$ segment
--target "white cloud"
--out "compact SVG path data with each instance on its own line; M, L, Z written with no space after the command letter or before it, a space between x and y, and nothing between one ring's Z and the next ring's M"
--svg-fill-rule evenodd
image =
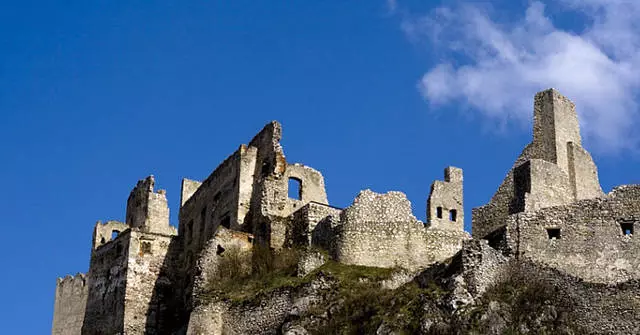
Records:
M397 5L397 0L386 0L387 10L390 12L388 13L393 13L396 11L398 4Z
M634 131L637 125L638 105L636 98L640 83L640 22L640 2L617 0L563 0L563 7L586 17L587 27L578 32L559 29L545 13L545 5L534 1L514 23L499 22L491 18L487 11L472 5L453 8L439 8L426 16L403 20L402 28L412 40L428 40L432 48L445 54L445 60L428 71L418 84L420 92L429 103L435 106L456 102L466 103L485 116L498 121L510 120L529 121L531 117L533 94L553 86L576 103L581 120L583 133L591 145L602 151L615 151L623 149L635 149L638 138Z

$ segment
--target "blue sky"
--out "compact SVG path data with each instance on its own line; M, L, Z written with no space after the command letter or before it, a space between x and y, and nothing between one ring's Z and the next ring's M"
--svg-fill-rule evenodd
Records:
M3 268L0 312L6 334L42 334L50 332L56 277L88 270L92 228L97 220L123 220L127 195L138 179L154 173L158 187L168 190L172 223L176 223L181 178L204 179L220 162L273 118L283 124L283 144L288 160L312 166L324 173L330 203L347 207L361 189L404 191L412 201L415 215L424 221L425 204L431 182L441 178L445 166L456 165L465 170L465 202L469 228L471 208L486 203L529 138L533 93L554 86L577 103L584 126L585 146L593 152L605 191L618 184L637 183L638 68L640 61L639 25L632 18L640 14L640 5L607 0L564 0L554 5L528 1L495 1L490 3L383 1L302 1L285 3L249 1L208 2L76 1L67 2L21 1L0 3L0 186L0 206L4 228L0 248Z

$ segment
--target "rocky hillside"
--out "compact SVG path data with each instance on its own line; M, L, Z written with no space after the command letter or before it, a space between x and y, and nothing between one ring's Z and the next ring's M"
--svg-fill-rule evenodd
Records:
M640 285L637 281L611 286L587 283L558 271L529 262L520 262L512 258L502 263L482 292L471 290L465 270L454 258L443 264L439 264L421 272L411 273L401 269L385 269L346 265L324 260L321 253L284 250L274 254L265 252L254 254L252 261L231 253L218 267L217 272L196 296L197 302L189 321L187 334L547 334L640 334ZM309 273L309 263L324 264ZM251 270L246 266L247 262L255 264Z

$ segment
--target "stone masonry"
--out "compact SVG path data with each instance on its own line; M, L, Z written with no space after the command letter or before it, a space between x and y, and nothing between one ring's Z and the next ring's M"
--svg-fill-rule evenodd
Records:
M413 215L411 203L403 193L394 191L381 194L368 190L361 191L350 206L343 209L329 205L323 175L311 167L287 162L280 142L283 127L277 122L270 122L247 143L241 145L203 180L183 179L177 229L169 224L169 211L165 190L154 190L155 180L152 175L136 183L126 203L125 222L112 221L98 222L93 231L90 263L88 273L57 279L52 334L151 334L198 333L200 328L212 332L253 333L281 322L293 300L288 291L271 293L278 297L259 305L240 310L223 304L201 305L198 296L226 251L235 249L251 254L256 245L277 249L294 247L310 251L304 267L305 274L323 263L324 256L313 249L323 249L333 260L347 264L386 268L399 267L414 273L433 274L444 268L457 273L456 285L469 296L477 296L489 286L503 264L513 257L539 263L589 282L616 283L640 278L640 245L634 236L640 219L640 185L622 186L605 195L599 185L597 168L590 155L583 147L574 104L555 90L551 89L535 94L533 140L522 152L489 202L472 210L473 239L464 229L463 170L455 167L446 167L443 180L433 181L427 201L426 221L422 222ZM214 311L212 319L202 318L205 310ZM433 276L423 275L416 280L433 280ZM297 192L290 192L289 185L297 185Z

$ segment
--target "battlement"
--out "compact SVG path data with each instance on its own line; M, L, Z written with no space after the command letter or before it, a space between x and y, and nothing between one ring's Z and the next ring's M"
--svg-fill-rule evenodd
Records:
M63 294L67 293L74 290L83 289L86 285L86 275L83 273L78 273L73 276L69 275L62 277L57 278L57 285L58 293Z
M73 334L80 334L83 323L88 293L87 276L80 272L73 276L69 275L63 278L57 278L54 311L54 316L52 330L52 335Z

